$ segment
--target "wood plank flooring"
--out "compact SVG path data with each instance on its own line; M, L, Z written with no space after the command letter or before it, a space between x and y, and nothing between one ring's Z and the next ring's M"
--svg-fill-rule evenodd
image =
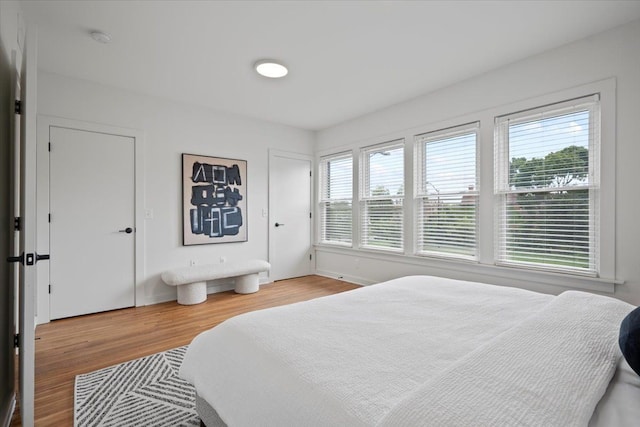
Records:
M209 295L206 303L190 306L178 305L175 301L143 307L131 308L55 321L36 327L35 426L73 426L73 397L74 379L77 374L89 372L126 361L187 344L198 334L233 316L250 311L302 301L358 288L354 284L317 276L308 276L300 278L284 280L261 286L259 292L247 295L236 294L232 291ZM10 426L21 426L18 407Z

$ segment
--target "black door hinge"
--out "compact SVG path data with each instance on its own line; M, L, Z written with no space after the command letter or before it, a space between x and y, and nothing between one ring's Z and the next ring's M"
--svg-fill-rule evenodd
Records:
M309 254L309 259L311 262L312 258L312 254Z
M48 293L51 294L51 289L52 289L50 284L49 283L48 289Z
M21 229L21 217L14 217L14 230L16 231L20 231Z
M51 142L49 142L48 145L48 151L51 152Z
M14 334L14 341L13 339L14 348L19 348L20 346L20 334Z
M19 100L15 100L14 105L14 113L20 115L22 110L21 105L21 101Z

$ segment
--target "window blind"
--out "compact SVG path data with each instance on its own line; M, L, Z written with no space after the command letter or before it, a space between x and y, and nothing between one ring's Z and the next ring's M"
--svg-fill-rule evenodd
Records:
M477 259L477 237L478 184L477 175L477 135L480 124L474 123L415 136L414 156L415 162L414 173L415 193L416 255L436 255Z
M404 140L396 140L390 142L364 148L361 152L360 179L361 247L371 249L393 251L403 251L403 223L404 177Z
M495 254L498 264L515 265L548 270L597 275L599 260L598 212L600 131L599 95L587 97L496 118L495 139L496 166L495 171L496 221Z
M333 155L321 158L319 167L320 183L320 243L325 243L352 246L352 215L353 167L352 152Z

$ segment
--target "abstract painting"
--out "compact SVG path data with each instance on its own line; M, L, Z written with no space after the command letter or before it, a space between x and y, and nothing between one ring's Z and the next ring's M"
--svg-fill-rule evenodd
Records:
M183 206L183 245L190 245L247 241L247 225L246 221L247 203L247 162L243 160L231 159L189 154L182 154Z

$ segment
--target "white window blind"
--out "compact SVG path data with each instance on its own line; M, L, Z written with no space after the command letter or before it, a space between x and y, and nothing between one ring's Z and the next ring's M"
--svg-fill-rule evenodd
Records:
M333 155L321 158L319 170L320 180L320 243L325 243L352 246L352 219L353 167L352 152Z
M599 218L600 122L599 95L587 97L496 118L495 141L495 171L496 219L495 254L497 263L573 273L597 275L599 260Z
M415 165L414 169L415 197L416 255L433 255L473 259L477 259L477 246L476 242L477 228L478 193L477 172L477 135L480 124L474 123L416 136L414 152Z
M403 217L404 181L404 139L364 148L361 152L360 177L361 246L370 249L393 251L403 251Z

